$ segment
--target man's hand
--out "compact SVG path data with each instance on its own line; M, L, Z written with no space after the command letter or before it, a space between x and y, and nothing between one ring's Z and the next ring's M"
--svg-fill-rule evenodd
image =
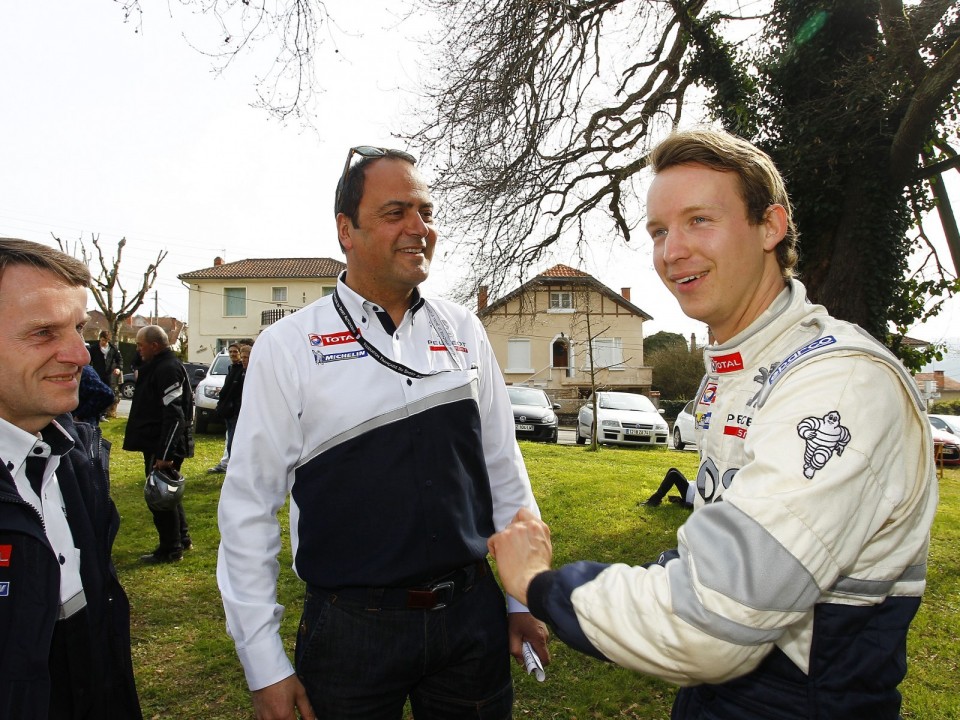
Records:
M522 667L524 663L521 644L525 641L530 642L545 668L550 662L550 656L547 644L549 636L549 631L545 624L538 620L530 612L515 612L509 614L509 631L510 653Z
M497 562L498 573L507 593L525 605L527 604L527 589L531 580L539 573L550 569L552 558L552 550L549 527L528 510L522 507L512 521L504 530L488 538L488 549Z
M253 692L252 697L256 720L297 720L297 711L301 720L316 720L316 716L307 697L305 689L295 674L274 684Z
M174 469L174 462L171 460L163 460L157 459L154 463L153 468L156 470L165 471L169 471Z

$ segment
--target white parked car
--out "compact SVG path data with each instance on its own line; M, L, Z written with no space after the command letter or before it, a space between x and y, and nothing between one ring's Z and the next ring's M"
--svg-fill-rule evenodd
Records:
M935 428L955 435L960 436L960 416L936 414L930 414L929 418L931 425Z
M220 392L224 383L231 361L227 352L222 352L215 357L208 370L206 375L197 385L194 392L195 404L195 433L205 433L208 425L211 422L217 423L221 422L216 416L215 412Z
M584 444L592 435L595 425L598 426L597 441L603 443L630 445L643 445L666 446L669 429L667 423L662 417L663 410L658 410L646 396L635 393L603 391L597 393L598 423L594 424L593 411L593 400L592 395L578 412L576 438L577 444Z
M673 436L673 445L675 449L682 450L689 445L697 446L696 422L694 412L694 405L696 401L692 400L686 404L677 417L674 425Z

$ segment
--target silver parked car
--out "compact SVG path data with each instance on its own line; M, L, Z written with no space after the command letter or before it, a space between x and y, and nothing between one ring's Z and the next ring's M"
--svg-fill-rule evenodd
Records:
M658 410L646 396L635 393L604 391L597 393L598 422L594 423L593 410L593 397L591 396L578 412L576 438L577 444L584 444L597 427L597 442L602 443L629 445L643 445L666 446L669 429L666 421L662 418L663 410Z
M673 445L675 449L682 450L689 445L697 446L696 420L694 413L694 405L696 401L692 400L686 404L677 417L674 425L673 436Z

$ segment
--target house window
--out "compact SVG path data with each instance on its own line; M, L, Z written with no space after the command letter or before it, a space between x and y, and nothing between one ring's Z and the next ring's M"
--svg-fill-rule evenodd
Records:
M285 303L287 300L287 287L272 287L272 301L276 303Z
M548 310L552 312L573 312L573 300L572 302L573 293L569 291L550 291Z
M592 341L592 349L593 359L598 369L623 370L622 338L617 337L615 338L597 338ZM587 361L589 365L589 357Z
M509 339L507 349L507 368L503 371L509 373L534 372L531 363L531 344L529 339Z
M321 297L325 297L329 295L332 295L336 288L335 286L323 286L321 293Z
M224 288L224 316L246 316L246 288Z

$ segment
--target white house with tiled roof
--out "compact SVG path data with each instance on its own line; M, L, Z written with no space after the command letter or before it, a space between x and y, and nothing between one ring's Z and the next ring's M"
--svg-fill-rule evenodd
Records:
M587 273L564 265L556 265L499 299L489 302L485 290L481 289L478 299L478 315L485 327L507 383L540 387L566 412L574 412L591 389L591 337L597 385L605 389L650 393L653 369L643 364L643 322L653 318L630 301L630 287L617 293Z
M335 289L337 277L346 267L345 263L329 258L274 258L248 259L227 263L217 257L213 266L181 274L177 277L189 287L188 344L190 361L208 362L231 342L245 338L255 338L263 329L282 317L304 307Z

